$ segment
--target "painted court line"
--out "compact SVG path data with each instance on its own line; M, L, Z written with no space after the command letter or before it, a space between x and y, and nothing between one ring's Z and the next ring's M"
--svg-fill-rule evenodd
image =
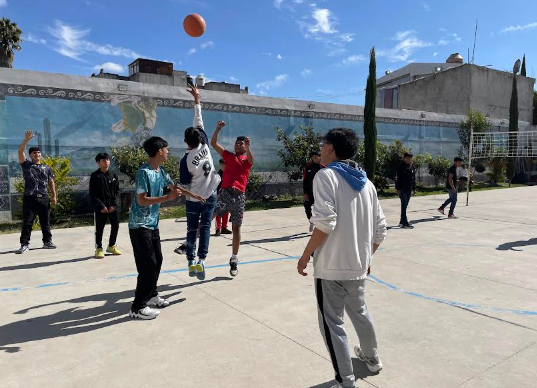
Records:
M406 290L378 278L369 274L368 280L388 288L393 291L405 293L407 295L455 307L459 307L476 310L485 310L502 313L508 313L531 316L537 316L537 311L508 309L490 307L475 305L432 297L422 294ZM62 286L72 284L77 284L102 280L106 281L129 278L137 276L137 274L127 274L119 276L112 276L104 278L78 282L69 282L49 283L31 287L21 287L1 288L0 292L11 292L32 289L37 289ZM239 262L239 265L259 264L261 263L285 261L292 260L296 260L300 258L299 256L290 256L286 257ZM189 269L181 268L179 269L162 271L160 272L166 274L185 272ZM228 267L230 264L215 265L205 267L208 269Z

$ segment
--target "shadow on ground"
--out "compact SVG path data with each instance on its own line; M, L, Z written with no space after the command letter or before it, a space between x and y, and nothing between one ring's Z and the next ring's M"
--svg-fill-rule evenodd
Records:
M513 248L520 247L529 246L533 245L537 245L537 238L531 238L533 239L510 242L508 242L500 245L495 249L505 251L509 250L518 251L524 251L521 249L515 249Z
M135 322L128 315L134 292L132 289L125 291L92 295L46 304L31 307L14 313L21 315L26 314L30 311L46 307L65 304L77 304L81 306L75 306L47 315L22 320L10 323L0 327L0 349L8 353L15 353L22 350L20 346L11 346L30 342L69 336L92 331L126 322ZM159 292L163 297L172 299L169 308L173 305L183 302L185 298L173 299L182 292L179 289L217 281L232 280L227 277L217 277L212 279L188 284L176 285L165 285L159 286ZM103 302L101 306L89 308L84 308L84 303Z
M356 381L357 381L356 385L360 385L357 382L371 376L375 376L379 373L373 373L368 370L364 362L361 361L356 358L352 358L353 368L354 373ZM317 385L308 388L332 388L336 383L336 379ZM326 365L329 367L330 363Z
M413 225L421 223L437 221L445 220L447 219L446 217L438 216L432 216L434 217L419 219L410 221L410 224ZM397 226L390 226L386 229L390 230L393 229L402 229L401 227Z
M258 244L262 243L283 242L294 241L296 240L310 237L311 233L298 233L300 234L295 234L281 237L277 237L255 240L253 240L241 241L241 244ZM230 245L227 246L231 246L231 243Z
M66 264L75 263L88 260L94 258L94 256L87 256L89 257L77 258L68 260L60 261L41 262L24 264L12 266L2 267L0 268L0 272L18 270L33 269L50 266L62 264Z

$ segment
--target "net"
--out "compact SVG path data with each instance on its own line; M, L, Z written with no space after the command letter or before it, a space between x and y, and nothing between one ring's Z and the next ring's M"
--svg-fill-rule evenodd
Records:
M537 131L530 131L520 132L494 132L474 133L472 138L471 159L482 158L507 157L537 157Z

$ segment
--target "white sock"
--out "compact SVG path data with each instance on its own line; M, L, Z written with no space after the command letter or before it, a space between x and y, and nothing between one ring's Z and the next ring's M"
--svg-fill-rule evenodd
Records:
M237 255L233 254L232 253L231 259L237 260L236 259L238 258Z

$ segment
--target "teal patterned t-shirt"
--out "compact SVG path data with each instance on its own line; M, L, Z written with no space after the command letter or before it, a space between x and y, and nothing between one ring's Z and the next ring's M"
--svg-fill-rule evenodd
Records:
M131 207L129 218L129 229L145 228L153 230L158 228L160 204L155 204L148 206L142 206L137 203L137 194L148 193L147 197L158 197L163 195L163 189L173 183L169 175L162 166L156 172L148 163L144 163L137 172L135 180L135 197Z

